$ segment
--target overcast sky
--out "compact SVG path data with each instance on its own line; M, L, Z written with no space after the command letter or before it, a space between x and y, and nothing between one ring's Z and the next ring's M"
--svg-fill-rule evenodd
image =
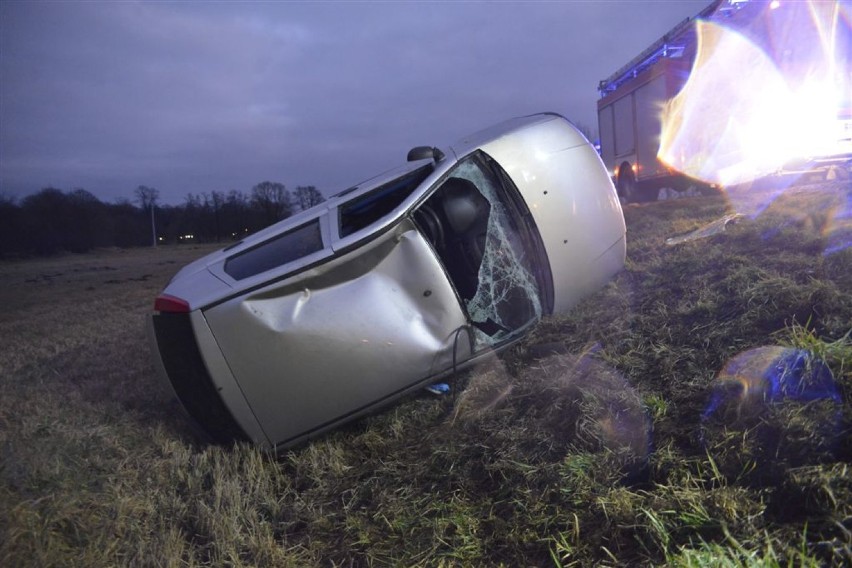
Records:
M509 117L543 111L556 111L596 132L596 85L684 18L696 15L711 0L512 2L259 2L255 3L77 2L22 2L0 1L0 193L19 198L49 185L65 190L83 187L105 201L132 197L134 187L142 184L159 188L162 202L180 204L188 192L248 190L262 180L281 181L289 187L315 185L327 195L403 162L409 147L426 144L444 146L469 133Z

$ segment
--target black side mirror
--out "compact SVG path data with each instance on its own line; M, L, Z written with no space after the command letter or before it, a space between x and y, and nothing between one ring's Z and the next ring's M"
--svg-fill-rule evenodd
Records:
M408 162L425 159L431 159L437 162L444 158L445 154L441 150L436 147L422 146L412 148L408 153L407 158Z

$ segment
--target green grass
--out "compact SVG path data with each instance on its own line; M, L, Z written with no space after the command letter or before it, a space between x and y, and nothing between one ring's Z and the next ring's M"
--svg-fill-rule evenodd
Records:
M162 248L2 263L0 270L0 489L0 566L588 566L592 565L753 566L843 565L852 561L852 339L852 248L824 255L824 247L838 239L839 209L850 187L829 184L790 190L754 219L744 218L717 236L668 247L665 240L705 225L732 210L722 197L693 198L626 208L629 258L624 272L569 314L544 320L519 346L455 380L455 397L416 396L275 458L246 445L210 446L195 437L188 421L159 386L151 365L142 322L156 295L179 266L210 249ZM784 402L712 423L701 419L725 363L743 350L766 345L794 346L812 351L829 365L840 389L842 405Z

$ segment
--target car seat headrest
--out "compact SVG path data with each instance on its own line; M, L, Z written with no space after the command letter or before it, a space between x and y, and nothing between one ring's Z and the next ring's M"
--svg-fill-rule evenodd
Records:
M443 194L442 203L443 212L452 230L457 234L463 234L483 215L487 215L490 207L487 201L480 193L471 181L460 178L450 178L444 184L442 190Z

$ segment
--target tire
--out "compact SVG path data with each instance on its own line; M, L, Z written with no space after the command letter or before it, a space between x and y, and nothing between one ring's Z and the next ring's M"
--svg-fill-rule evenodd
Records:
M658 189L653 186L643 186L636 181L632 169L624 165L620 170L618 180L618 194L627 203L634 203L656 201L657 199Z
M627 203L631 203L637 201L637 184L635 178L631 169L625 164L620 168L617 181L618 185L618 195Z

